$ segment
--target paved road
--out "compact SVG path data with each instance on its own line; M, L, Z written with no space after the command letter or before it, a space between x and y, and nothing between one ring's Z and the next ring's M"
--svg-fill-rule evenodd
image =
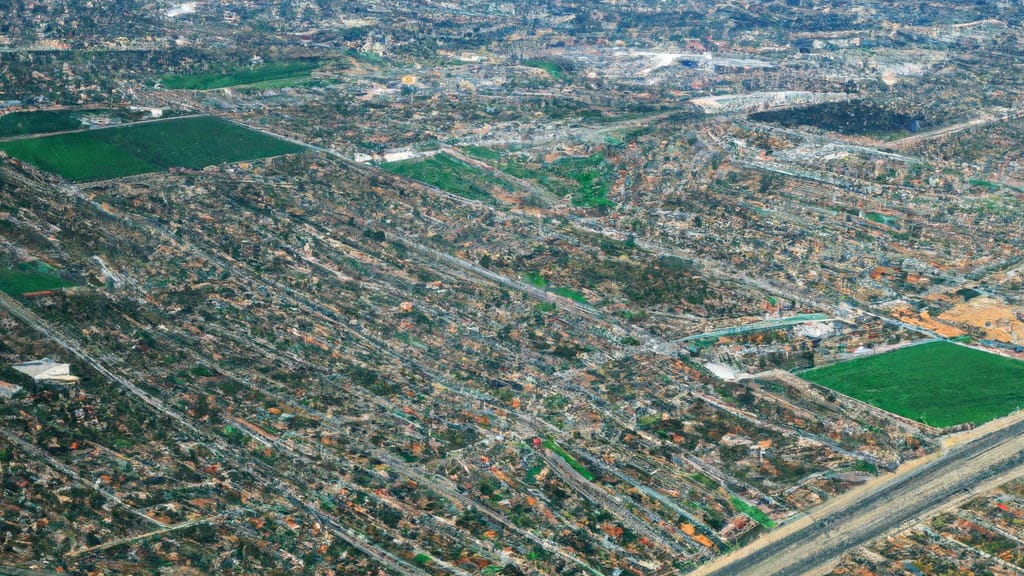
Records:
M209 436L197 428L183 416L134 384L107 369L100 361L85 351L79 343L57 332L44 320L9 296L0 291L0 308L39 332L87 364L111 382L115 383L153 409L165 415L199 438L205 438L203 444L215 454L234 458L240 468L247 467L251 472L264 474L268 477L275 477L276 472L260 461L241 457L237 451L218 438ZM288 482L276 482L266 487L269 491L285 497L320 521L323 526L334 535L394 572L404 576L425 575L425 571L397 557L389 551L367 540L365 536L321 513L318 508L295 496L298 492ZM25 442L5 429L0 429L0 435L46 461L52 466L74 478L79 479L76 472L35 446ZM164 524L142 515L146 519L163 527ZM103 494L112 500L121 503L116 496ZM128 510L136 514L142 514L127 506Z
M1024 419L1018 421L952 449L940 458L894 478L846 505L817 516L811 511L809 523L788 535L760 546L755 541L754 547L711 563L694 573L703 576L742 576L792 575L814 573L831 563L848 551L917 519L990 479L1024 465Z
M0 437L17 447L24 452L30 454L48 465L53 469L76 481L81 485L91 489L102 495L110 501L120 506L136 517L146 522L162 528L167 525L130 506L115 494L104 488L97 482L90 482L79 475L77 471L66 465L36 445L28 442L9 430L0 427ZM4 569L0 568L1 575Z
M984 113L979 117L960 123L923 132L885 143L881 147L892 149L906 148L917 144L922 141L950 135L965 130L995 123L1006 122L1021 117L1022 113L1021 109L1011 109L1002 114Z

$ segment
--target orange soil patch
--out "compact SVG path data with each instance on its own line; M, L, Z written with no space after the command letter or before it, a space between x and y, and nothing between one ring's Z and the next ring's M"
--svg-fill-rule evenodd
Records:
M1015 344L1024 344L1024 323L1017 316L1018 311L997 299L985 296L980 296L957 305L939 315L938 319L946 322L962 324L977 328L983 331L988 339Z
M962 330L944 323L932 318L925 310L919 314L907 308L900 308L892 311L893 317L904 322L935 332L946 338L954 338L965 334Z

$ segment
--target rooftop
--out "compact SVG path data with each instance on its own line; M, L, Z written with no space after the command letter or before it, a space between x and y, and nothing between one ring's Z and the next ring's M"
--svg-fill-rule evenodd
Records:
M79 378L70 374L70 365L66 363L59 363L49 358L36 360L14 365L13 368L39 382L47 381L66 382L77 382Z

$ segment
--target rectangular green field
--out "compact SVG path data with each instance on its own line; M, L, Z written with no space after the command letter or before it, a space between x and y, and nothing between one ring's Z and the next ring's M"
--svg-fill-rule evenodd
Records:
M29 111L11 113L0 116L0 137L6 137L74 130L81 128L83 124L74 113L67 111Z
M0 291L11 295L50 290L57 290L75 285L61 278L55 273L51 273L26 267L21 267L17 269L0 269Z
M468 164L443 152L425 158L399 161L381 165L384 170L426 183L441 189L474 200L495 201L489 190L497 188L512 190L511 184L478 167Z
M810 370L799 375L803 378L896 414L938 427L945 427L970 422L979 424L1007 414L1024 404L1024 362L941 341L912 346L881 354Z
M10 155L72 181L102 180L165 170L172 167L199 169L212 165L250 160L298 152L302 150L299 145L275 138L214 117L201 116L82 131L0 143L0 149Z
M300 82L309 78L312 72L320 66L319 61L310 59L287 62L277 62L254 67L227 69L217 72L181 75L169 75L161 78L161 84L168 89L206 90L248 85L272 85L278 87Z

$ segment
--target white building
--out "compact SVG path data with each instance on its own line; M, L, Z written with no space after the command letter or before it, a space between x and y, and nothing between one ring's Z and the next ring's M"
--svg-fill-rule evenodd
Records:
M60 363L48 358L18 364L13 366L13 368L30 377L37 382L50 382L71 383L78 382L79 378L70 374L70 364L64 363Z

